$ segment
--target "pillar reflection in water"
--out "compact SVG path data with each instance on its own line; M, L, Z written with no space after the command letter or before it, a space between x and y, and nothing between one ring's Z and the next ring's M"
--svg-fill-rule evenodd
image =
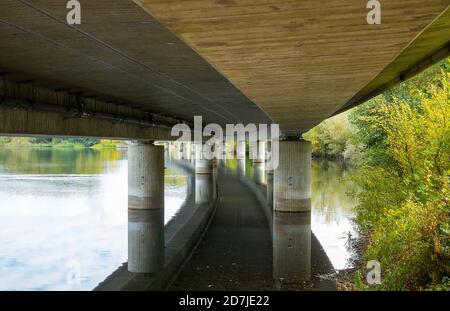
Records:
M213 165L212 175L213 177L211 182L212 184L212 189L213 193L212 197L212 201L214 201L217 199L218 193L217 182L219 170L219 168L217 160L216 159L215 165Z
M237 170L237 174L240 176L245 176L246 174L246 142L244 141L238 141L236 147L236 152Z
M266 192L267 202L270 208L273 209L273 171L271 168L270 162L272 158L272 144L270 140L266 142L265 166L266 190Z
M244 159L238 159L236 160L237 164L237 172L238 176L245 176L246 174L246 160Z
M164 209L149 209L145 210L129 209L128 212L128 269L130 272L141 273L155 273L161 270L164 262Z
M311 212L292 213L274 212L273 217L273 278L278 285L298 283L304 281L309 281L311 278Z
M215 193L214 195L213 178L213 174L196 174L195 179L195 200L196 204L202 204L211 202L213 200Z
M264 162L253 162L253 169L254 179L255 183L259 185L263 185L265 182L265 166Z
M206 158L203 152L203 144L197 143L195 146L196 153L195 164L195 200L196 204L208 203L212 201L214 197L214 191L213 186L215 166L215 161Z
M195 167L196 152L195 145L191 145L191 148L190 153L191 151L190 159L190 163Z
M263 141L258 141L256 145L256 155L252 155L254 156L253 161L253 168L254 182L259 185L263 185L265 182L265 163L266 143Z
M266 171L266 189L267 193L266 194L268 206L272 209L273 209L273 172L271 171Z

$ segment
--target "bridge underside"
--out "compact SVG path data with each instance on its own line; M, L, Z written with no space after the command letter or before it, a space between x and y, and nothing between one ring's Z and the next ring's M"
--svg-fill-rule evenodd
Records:
M179 122L191 122L194 115L202 115L205 122L228 123L268 123L269 119L262 111L194 51L132 1L117 0L109 1L83 1L82 6L82 24L73 28L66 23L66 2L55 0L6 0L0 2L0 49L1 95L4 105L1 116L9 122L0 124L0 133L26 134L73 135L128 137L141 137L154 136L155 130L143 129L155 123L167 127ZM103 113L109 116L98 124L97 120L90 122L85 119L95 119ZM20 114L17 109L24 110ZM9 101L4 100L5 94Z
M382 4L382 25L367 25L365 4L353 0L319 2L278 0L256 4L252 1L217 1L201 0L193 2L145 0L86 1L82 3L82 25L70 26L66 23L66 4L56 0L5 0L0 3L0 97L0 133L22 135L56 135L131 138L169 139L171 125L181 122L191 124L194 115L202 115L205 123L279 123L284 133L301 134L332 115L357 105L415 74L450 54L450 13L447 0L417 1L397 0Z
M449 0L422 1L414 0L381 1L381 25L369 25L366 20L367 12L366 1L344 0L318 1L303 1L279 0L259 2L251 1L217 1L201 0L189 2L178 1L134 0L191 46L281 126L284 132L303 133L338 111L356 105L393 80L397 83L408 70L431 62L425 60L444 47L448 56L450 33L450 14L448 10Z

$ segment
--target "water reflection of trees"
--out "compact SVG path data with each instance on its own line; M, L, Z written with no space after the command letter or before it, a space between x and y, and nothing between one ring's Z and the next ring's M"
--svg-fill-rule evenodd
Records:
M327 222L337 222L345 216L353 216L354 214L355 200L348 196L347 193L354 190L355 185L347 178L353 174L353 169L350 167L345 167L340 163L333 161L323 161L315 160L312 164L312 206L315 214L318 214L326 219Z
M18 147L14 148L8 147L6 148L0 148L0 162L2 166L0 169L3 173L36 174L97 174L104 173L105 167L105 162L113 162L123 159L124 155L124 151L119 149L105 149L99 150L84 148L85 149L42 147Z
M126 158L126 151L121 149L96 149L82 148L84 149L70 148L40 147L7 147L5 148L0 148L0 173L13 174L43 174L47 175L58 174L102 174L116 166L110 164ZM187 176L181 169L174 167L167 167L165 174L165 183L170 186L179 186L186 185L187 181Z

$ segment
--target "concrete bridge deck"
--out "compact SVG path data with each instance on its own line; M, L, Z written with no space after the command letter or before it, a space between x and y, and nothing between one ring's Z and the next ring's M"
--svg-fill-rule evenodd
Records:
M366 22L366 2L350 0L316 1L217 1L95 0L82 2L81 25L68 25L66 2L54 0L3 0L0 4L0 133L12 135L50 135L103 137L127 139L174 139L167 129L180 122L192 125L194 116L202 116L205 123L227 124L232 123L278 123L283 134L300 135L330 116L360 104L444 58L450 54L449 0L397 0L382 4L382 22L378 26Z

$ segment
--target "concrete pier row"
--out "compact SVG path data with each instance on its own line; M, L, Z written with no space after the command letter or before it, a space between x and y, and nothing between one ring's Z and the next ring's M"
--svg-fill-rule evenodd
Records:
M194 168L189 161L181 161L195 177L190 181L195 183L195 187L188 187L191 191L185 205L181 209L178 215L165 228L160 226L160 219L157 212L161 205L160 201L151 198L155 189L133 181L145 179L141 165L134 167L131 162L130 175L131 195L147 199L130 200L129 227L129 261L98 286L96 290L134 290L163 289L167 288L177 290L248 290L297 289L301 290L334 289L332 282L324 282L316 276L333 272L331 264L319 243L311 231L311 216L309 211L305 212L304 204L301 212L289 213L273 210L271 204L267 200L267 191L272 186L255 182L255 176L243 176L240 172L232 173L223 166L218 174L214 161L197 161ZM142 150L148 150L146 163L159 163L151 159L151 154L157 155L155 146L138 144L130 153L131 160L142 158ZM292 175L295 171L288 171L287 175ZM280 168L285 171L285 164Z
M168 290L277 290L281 289L300 290L335 290L334 281L322 279L322 277L334 272L332 265L316 237L311 231L311 213L281 213L272 211L266 200L266 186L255 184L253 177L243 177L238 173L232 174L224 169L219 172L218 185L220 196L214 217L205 235L197 248Z
M129 239L128 248L129 256L128 261L113 272L93 290L102 291L133 290L160 290L165 288L182 265L200 239L214 212L216 201L195 204L195 170L189 162L166 158L164 162L166 167L177 167L183 169L188 174L187 195L185 201L176 215L164 226L157 226L163 230L152 234L151 228L157 228L152 225L160 220L158 213L150 209L129 209L128 216L128 231ZM158 270L153 272L136 272L130 271L130 264L133 265L132 261L145 262L147 258L156 258L164 257L164 261ZM161 237L161 233L163 237L163 248L152 242L157 237ZM135 246L134 240L140 241L139 248ZM200 183L204 186L211 188L210 184ZM140 232L139 236L134 232Z

